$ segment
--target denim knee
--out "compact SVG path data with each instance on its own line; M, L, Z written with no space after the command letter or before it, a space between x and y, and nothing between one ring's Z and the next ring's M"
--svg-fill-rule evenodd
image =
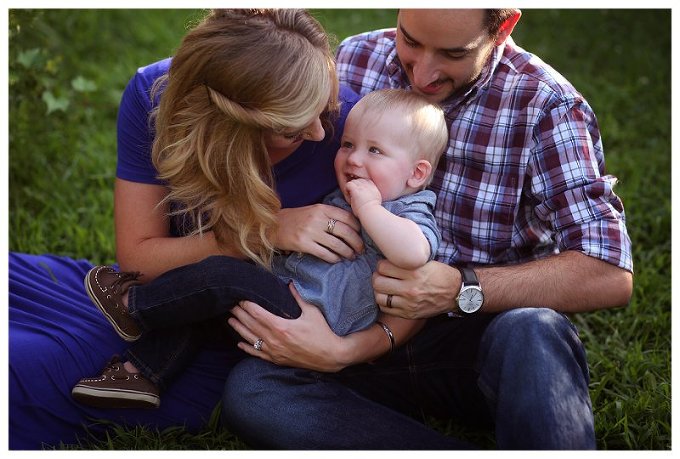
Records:
M575 358L587 382L589 377L584 348L578 336L577 329L565 315L548 308L522 308L503 312L493 319L484 334L481 345L480 354L481 359L489 358L493 359L503 355L505 361L512 360L514 365L523 366L542 365L542 360L553 360L560 354ZM555 350L566 348L571 352L561 353Z
M567 336L571 339L572 335L577 335L577 330L565 315L548 308L521 308L507 311L494 318L487 330L486 336L491 336L495 339L519 341L529 344L533 341L551 337Z
M308 414L308 408L315 412L314 403L309 403L304 399L307 395L306 387L310 384L315 387L318 379L315 372L293 368L279 366L257 358L249 358L241 361L232 369L227 379L222 400L222 423L231 431L252 447L261 448L274 448L297 449L309 447L307 440L308 432L318 420Z
M483 336L477 362L480 373L478 384L496 418L496 434L499 447L510 449L578 449L594 447L594 432L592 410L588 390L589 375L584 347L579 338L576 329L566 316L546 308L524 308L504 312L493 319Z

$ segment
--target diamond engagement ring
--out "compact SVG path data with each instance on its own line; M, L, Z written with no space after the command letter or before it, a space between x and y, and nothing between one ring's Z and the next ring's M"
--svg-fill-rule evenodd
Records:
M325 231L330 234L333 235L335 225L337 222L337 220L332 218L328 220L327 227Z
M256 349L254 350L260 351L262 350L262 346L264 342L263 339L257 339L253 346Z

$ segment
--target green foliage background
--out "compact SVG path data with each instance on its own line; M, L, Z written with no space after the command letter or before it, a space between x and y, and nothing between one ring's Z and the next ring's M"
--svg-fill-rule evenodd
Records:
M671 232L671 10L526 10L513 36L518 44L543 58L567 77L585 95L599 116L606 152L608 172L620 177L617 191L625 202L629 233L633 241L636 274L634 296L628 308L574 316L588 352L591 371L591 395L595 412L598 447L604 449L671 449ZM171 55L187 28L204 14L200 10L9 10L9 248L13 251L60 254L100 263L114 261L112 188L116 159L116 113L122 90L137 67ZM179 428L161 432L115 427L107 440L84 439L84 443L63 448L142 449L228 449L245 447L214 420L200 433L188 433ZM315 10L315 15L337 39L368 30L395 25L395 10ZM490 435L466 431L464 426L432 423L447 432L479 440L484 447L494 447Z

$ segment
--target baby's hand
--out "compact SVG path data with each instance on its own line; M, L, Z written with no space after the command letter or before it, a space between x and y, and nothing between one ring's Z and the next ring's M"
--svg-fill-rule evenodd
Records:
M361 208L368 204L373 204L382 205L382 198L378 189L374 183L368 179L358 178L347 183L346 188L350 198L350 204L355 215L357 216Z

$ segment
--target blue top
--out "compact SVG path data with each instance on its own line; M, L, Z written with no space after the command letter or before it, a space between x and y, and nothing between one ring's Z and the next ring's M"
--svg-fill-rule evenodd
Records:
M162 406L155 410L106 410L79 404L71 398L71 389L84 376L98 374L113 354L121 354L130 345L119 337L85 292L83 278L93 264L88 261L55 256L10 253L8 266L9 314L9 449L39 449L46 445L70 444L90 434L101 434L108 426L92 421L99 418L130 425L142 424L161 430L171 426L183 425L192 433L203 427L220 401L227 373L244 355L234 346L206 346L164 394ZM130 81L122 97L118 121L118 178L141 183L159 184L150 159L152 132L147 121L151 106L149 91L155 79L166 71L171 60L167 59L140 69ZM330 145L325 142L305 142L297 151L274 167L277 189L284 206L299 206L321 201L322 197L337 187L332 165L338 145L335 139ZM335 131L338 135L342 132L346 115L358 97L345 87L339 93L344 107Z
M328 263L309 254L296 253L283 257L275 257L272 270L286 283L293 282L301 297L321 310L331 328L337 335L341 336L369 327L377 318L379 309L375 302L374 293L371 282L373 273L376 269L378 261L385 258L368 234L362 229L361 234L366 249L354 259L343 259L336 263ZM433 214L437 196L431 191L425 190L382 203L383 207L395 215L414 221L419 227L430 244L430 260L434 259L442 239ZM351 207L339 189L324 199L324 203L338 207L351 212Z

